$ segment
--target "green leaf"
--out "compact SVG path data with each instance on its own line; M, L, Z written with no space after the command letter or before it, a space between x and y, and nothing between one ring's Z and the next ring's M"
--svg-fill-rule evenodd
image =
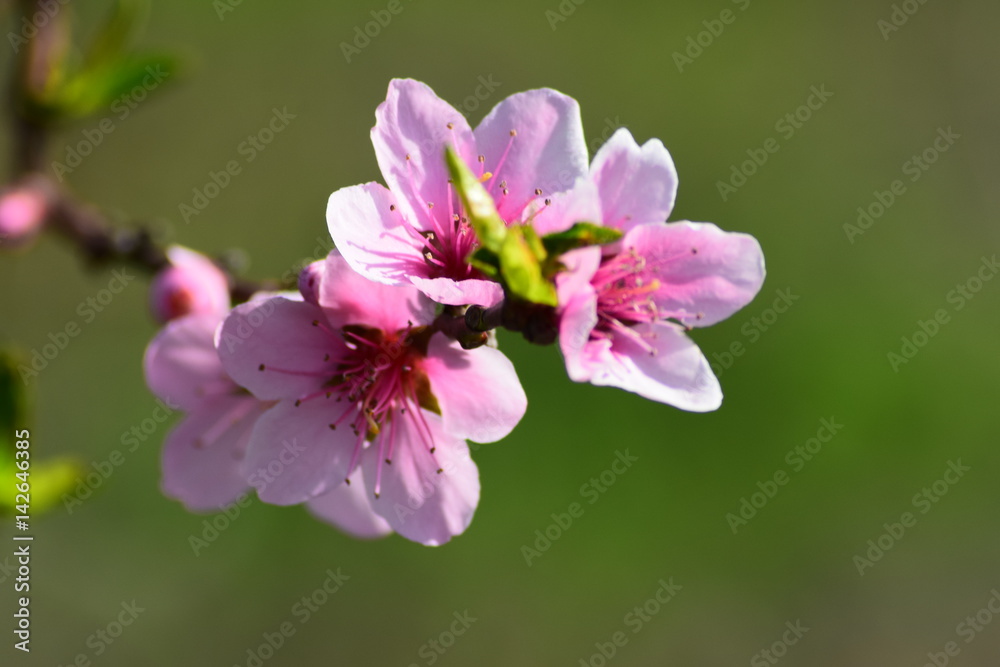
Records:
M86 471L78 461L67 458L59 458L50 460L32 460L27 479L30 485L30 516L34 517L50 509L58 504L64 495L70 493L78 479L82 478ZM0 513L14 514L14 508L17 503L15 483L22 481L14 475L20 471L14 464L0 465Z
M544 257L540 258L532 247L533 243L530 239L534 235L533 231L526 233L526 227L516 226L509 228L499 253L500 267L507 288L510 293L521 300L556 307L558 303L555 286L543 276L541 261Z
M85 56L83 67L84 70L98 69L120 59L143 30L149 16L150 4L148 0L118 0L107 19L99 29L90 48Z
M176 79L181 67L179 58L168 54L151 54L113 62L94 69L85 69L73 76L64 84L52 103L59 115L66 117L83 117L116 105L131 109L163 85Z
M547 252L551 255L560 255L571 250L596 245L605 245L616 241L622 237L622 232L617 229L587 222L578 222L568 229L564 231L546 235L541 240Z
M452 182L462 202L471 225L476 234L481 246L495 253L500 253L508 230L506 225L498 213L492 198L469 168L449 145L444 153Z
M472 253L468 260L471 266L487 277L495 280L499 279L500 273L500 264L498 254L485 248L479 248Z

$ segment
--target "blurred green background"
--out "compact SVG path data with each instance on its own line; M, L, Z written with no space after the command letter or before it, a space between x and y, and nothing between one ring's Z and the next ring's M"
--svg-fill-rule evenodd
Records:
M474 3L402 0L402 11L348 63L342 49L387 2L186 2L155 2L144 46L183 47L196 65L188 77L140 104L67 178L74 189L122 218L149 221L163 238L209 252L243 249L253 278L278 275L326 243L325 201L335 188L380 178L368 133L391 77L417 77L458 106L488 77L499 85L479 108L465 107L473 125L502 97L528 88L552 86L579 100L592 153L615 125L626 125L639 141L660 137L676 160L681 186L673 219L707 220L758 237L765 251L769 278L756 301L728 321L693 335L720 370L726 401L717 413L695 416L615 390L569 383L557 351L500 336L529 393L529 414L507 441L477 449L483 496L470 530L443 548L426 548L399 538L358 542L293 509L251 504L196 557L188 537L203 532L203 518L160 496L157 455L166 425L133 452L84 505L35 518L32 653L12 650L13 558L0 571L4 665L69 665L81 654L95 665L241 665L286 620L297 630L264 665L837 665L922 666L953 641L959 655L936 657L963 666L998 664L1000 620L981 612L975 632L959 624L985 607L1000 582L997 392L1000 279L988 282L959 309L947 296L999 249L997 123L1000 5L982 1L903 2L914 14L886 39L877 22L892 20L893 3L623 2ZM155 328L146 311L146 279L136 279L35 380L34 452L102 462L157 406L143 384L140 357ZM61 240L45 238L29 252L0 255L0 341L31 351L78 316L77 305L107 285L110 272L89 272ZM200 215L185 224L178 210L268 121L275 107L297 116ZM790 479L735 535L726 517L779 470ZM717 185L772 136L781 148L724 201ZM886 359L943 307L951 317L897 373ZM522 552L574 501L585 511L530 567ZM351 577L304 625L292 606L323 584L328 567ZM907 189L864 233L849 240L845 228L898 178ZM855 560L908 510L917 520L862 576ZM580 487L609 468L618 449L639 460L591 505ZM785 455L815 436L824 417L844 426L800 471ZM683 588L639 630L626 616L671 578ZM961 135L915 182L903 164L932 146L940 128ZM808 101L813 85L833 94L792 136L777 123ZM90 638L133 600L145 611L109 645ZM971 469L934 505L913 504L957 460ZM734 20L679 71L675 56L706 32L726 9ZM96 126L100 116L68 127L53 146L53 161ZM83 36L106 13L109 2L76 3ZM781 289L798 297L783 314L767 313ZM460 637L449 637L454 613L477 619ZM607 661L599 651L620 630L627 641ZM737 341L745 352L724 369L720 360ZM810 628L790 646L786 622ZM4 85L13 53L3 44ZM0 566L14 547L1 546Z

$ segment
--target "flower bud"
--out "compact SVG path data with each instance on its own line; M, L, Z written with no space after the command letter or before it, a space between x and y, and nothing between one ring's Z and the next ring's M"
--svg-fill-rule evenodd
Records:
M191 314L217 314L221 319L229 310L230 302L227 276L213 262L203 255L181 246L174 245L167 249L169 264L154 277L150 289L150 303L153 316L161 323Z
M17 244L30 238L39 230L46 217L48 208L45 196L39 189L28 186L17 186L3 192L0 196L0 245Z

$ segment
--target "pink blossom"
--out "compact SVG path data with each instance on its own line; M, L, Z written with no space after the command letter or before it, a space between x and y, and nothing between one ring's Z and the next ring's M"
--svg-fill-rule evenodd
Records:
M150 304L153 315L160 323L192 314L215 315L219 321L229 311L230 299L227 277L210 259L199 253L179 245L172 245L167 250L169 264L154 277L150 287Z
M569 270L557 277L560 306L560 344L571 380L618 387L689 411L712 411L720 406L723 394L706 358L686 333L692 327L708 326L725 319L751 301L764 283L764 260L759 244L750 235L724 232L712 223L663 222L670 212L676 192L676 178L670 156L657 140L640 148L626 130L619 130L595 157L589 178L533 216L543 233L564 229L578 221L602 222L626 232L608 253L592 247L567 254L564 259Z
M364 499L386 525L370 521L356 530L378 536L389 527L409 539L430 545L442 544L467 528L479 500L479 478L465 441L491 442L506 436L523 416L527 401L511 363L497 350L487 347L466 351L430 327L435 317L434 304L411 286L394 287L369 281L353 271L335 250L328 258L307 268L300 283L304 302L278 298L239 305L223 324L217 348L227 373L261 400L277 402L257 421L248 446L244 471L264 482L256 485L260 499L283 506L308 501L314 514L336 521L338 507L360 505ZM363 497L341 485L367 489Z
M210 314L197 314L171 321L157 334L146 350L144 365L147 385L170 409L183 411L186 415L165 437L162 453L162 490L166 495L182 502L187 508L197 511L217 510L237 500L250 487L240 468L252 428L257 419L269 406L235 384L224 371L214 346L214 336L222 317Z
M40 228L48 212L48 205L45 194L41 189L26 184L8 189L0 194L0 243L14 243L23 241L34 235Z
M485 280L466 260L478 244L450 181L444 158L444 147L450 144L483 181L505 223L519 220L530 201L568 188L587 171L587 155L578 106L573 99L548 88L518 93L501 101L473 131L462 114L441 99L425 84L412 80L392 80L386 101L378 107L372 136L376 157L388 188L376 182L344 188L331 195L326 213L331 235L347 262L365 277L386 284L415 286L434 301L454 305L493 305L503 296L499 284Z

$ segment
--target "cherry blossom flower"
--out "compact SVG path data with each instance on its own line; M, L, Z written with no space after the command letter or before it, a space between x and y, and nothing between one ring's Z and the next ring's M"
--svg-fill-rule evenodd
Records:
M503 297L499 284L484 279L466 260L478 244L449 178L444 158L445 145L451 145L461 158L477 172L504 222L518 222L529 202L568 188L587 171L587 154L577 102L550 88L517 93L501 101L473 131L464 117L421 82L399 79L391 81L386 101L378 107L372 137L378 163L388 188L375 182L344 188L331 194L326 216L333 240L349 264L368 279L387 284L413 285L438 303L493 305Z
M560 344L570 378L576 381L615 386L682 409L700 412L714 410L720 406L723 394L706 358L686 333L690 328L710 325L725 319L751 301L764 283L764 260L759 244L750 235L724 232L712 223L664 222L673 205L677 182L672 160L660 142L654 140L639 148L627 130L621 129L596 154L589 177L545 207L534 212L533 221L543 234L565 229L577 221L599 222L623 230L625 235L608 249L587 248L569 253L563 259L569 270L557 277L560 307Z
M241 467L253 425L270 404L258 400L231 380L224 371L213 341L222 317L212 314L197 314L170 321L156 336L146 350L144 364L147 386L169 407L187 414L166 436L162 451L162 490L168 496L180 501L191 511L217 511L235 501L250 488Z
M243 469L250 476L268 473L265 484L257 485L258 496L267 503L286 505L310 501L310 509L320 517L337 519L336 510L366 501L386 525L370 522L356 529L378 535L389 527L409 539L429 545L440 545L467 528L479 500L479 478L465 439L488 443L506 436L523 416L527 401L511 363L496 349L484 347L468 351L433 329L434 304L412 286L390 286L370 281L352 270L336 251L306 269L299 284L304 301L276 298L239 305L224 322L217 346L227 373L261 400L277 403L256 421ZM366 489L364 497L354 494L353 486ZM253 334L241 338L240 332L249 329Z

